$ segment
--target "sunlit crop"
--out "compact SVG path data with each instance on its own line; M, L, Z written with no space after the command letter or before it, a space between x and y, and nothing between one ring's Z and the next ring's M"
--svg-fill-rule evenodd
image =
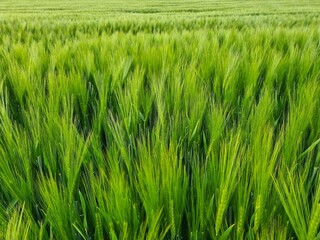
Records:
M297 239L319 239L320 210L320 5L315 1L231 1L217 2L213 0L201 2L176 0L172 2L158 1L107 2L99 1L15 1L0 2L0 239L151 239Z

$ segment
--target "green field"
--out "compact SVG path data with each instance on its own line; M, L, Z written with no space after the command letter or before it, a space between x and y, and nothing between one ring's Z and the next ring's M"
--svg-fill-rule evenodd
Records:
M8 0L0 2L0 240L39 239L71 240L76 239L149 239L235 240L242 239L281 240L290 239L307 240L320 239L320 1L274 0L247 1L145 0L121 1L75 0L56 1Z

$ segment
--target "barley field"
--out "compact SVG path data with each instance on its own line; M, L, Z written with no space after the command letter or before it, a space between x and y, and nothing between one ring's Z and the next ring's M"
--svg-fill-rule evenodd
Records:
M67 0L63 1L1 0L0 5L0 240L52 239L59 240L145 239L238 240L242 239L281 240L290 239L307 240L320 239L320 2L316 0L240 0L185 0L108 0Z

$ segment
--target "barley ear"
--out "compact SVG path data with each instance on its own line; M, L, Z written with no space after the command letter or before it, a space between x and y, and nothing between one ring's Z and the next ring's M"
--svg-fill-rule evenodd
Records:
M96 220L96 224L97 238L99 240L103 240L103 233L101 219L100 215L97 212L95 215Z
M170 210L171 226L171 238L174 239L176 235L175 221L174 214L174 209L173 202L171 199L170 204Z
M242 235L242 234L244 230L244 225L245 211L243 206L241 206L239 212L237 227L237 234L238 236Z
M318 228L319 228L320 218L320 204L319 202L316 206L316 208L314 214L313 213L309 223L308 235L308 239L312 239L316 236Z
M254 226L254 230L255 232L258 231L259 228L261 223L262 213L262 198L261 194L259 194L256 201L255 207L255 211Z
M217 236L219 232L222 224L224 214L227 206L228 198L228 192L226 188L224 188L222 192L218 207L216 218L216 225L215 227L216 233Z

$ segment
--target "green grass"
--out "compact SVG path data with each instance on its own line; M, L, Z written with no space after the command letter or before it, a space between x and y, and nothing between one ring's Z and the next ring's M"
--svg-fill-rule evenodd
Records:
M0 239L208 239L320 239L320 150L320 4L316 1L185 1L83 1L32 1L0 1Z

